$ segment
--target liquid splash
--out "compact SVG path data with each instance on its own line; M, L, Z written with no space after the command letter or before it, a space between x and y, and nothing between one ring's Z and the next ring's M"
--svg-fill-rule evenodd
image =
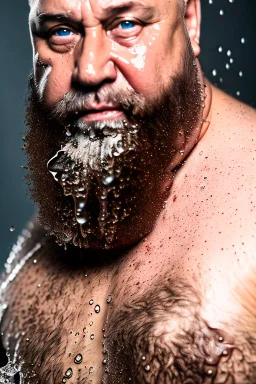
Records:
M16 364L11 361L10 358L9 354L7 353L8 362L4 367L0 368L0 384L9 384L14 383L11 379L17 374L19 374L19 382L20 384L24 384L23 377L22 372L21 374L22 364Z
M25 256L20 257L25 246L27 240L32 237L30 230L24 229L14 245L5 264L5 272L4 279L0 286L0 322L2 319L5 311L8 307L8 303L3 299L3 295L6 290L11 282L14 281L18 274L25 265L35 254L41 247L43 245L41 243L37 243ZM23 362L16 363L18 359L17 352L19 347L19 343L17 343L14 353L13 357L11 360L9 352L5 352L8 359L7 364L3 367L0 368L0 383L10 384L15 382L13 380L15 375L19 374L19 383L24 384L22 370ZM29 225L29 229L33 230L34 224L31 222Z
M126 164L132 161L134 155L132 154L137 144L137 126L128 124L125 120L118 123L116 127L108 126L109 122L105 122L102 126L88 129L76 134L67 145L56 153L48 162L47 166L55 181L61 185L65 196L72 196L74 204L73 212L69 212L69 218L65 217L65 222L69 221L69 228L77 228L80 235L78 239L72 239L75 245L82 247L88 247L88 238L95 230L95 219L98 224L99 235L104 239L106 247L113 242L115 235L118 222L122 221L130 214L128 209L123 206L122 202L119 198L129 181L129 175L123 175L122 171L123 167L119 157L129 159ZM93 210L90 198L94 195L97 198L99 208ZM93 188L94 192L91 197L90 193Z

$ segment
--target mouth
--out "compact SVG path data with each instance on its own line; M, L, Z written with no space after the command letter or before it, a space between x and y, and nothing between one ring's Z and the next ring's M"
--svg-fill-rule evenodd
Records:
M114 120L123 116L125 115L121 109L110 108L112 109L91 110L88 110L84 112L79 114L78 121L89 122L99 121L104 120Z

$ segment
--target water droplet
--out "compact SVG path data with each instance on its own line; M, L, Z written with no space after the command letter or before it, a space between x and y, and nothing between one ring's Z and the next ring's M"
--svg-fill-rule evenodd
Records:
M243 72L242 71L238 71L240 72L238 73L240 77L243 77Z
M36 285L38 286L39 289L41 286L41 284Z
M215 69L213 69L212 74L213 76L217 76L217 70Z
M227 62L225 66L228 71L230 68L230 66Z
M240 91L237 91L236 94L238 96L240 96Z
M180 155L184 155L185 150L184 152L184 150L181 150L179 151Z
M67 126L66 131L66 136L69 137L72 135L71 132Z
M230 58L230 62L232 65L234 61L233 58Z
M209 0L209 4L213 4L213 0Z
M94 303L93 299L92 298L89 302L89 305L93 305Z
M213 372L210 368L207 372L207 375L211 376L213 373Z
M218 338L219 342L223 342L224 340L225 339L221 336Z
M221 53L223 50L222 46L219 46L218 48L218 52Z
M112 300L112 296L110 295L109 294L106 300L106 301L108 304L111 303Z
M87 220L87 218L86 217L82 217L76 216L76 219L79 224L82 225L86 224Z
M142 356L142 361L145 361L146 359L146 357L144 356Z
M62 379L62 383L66 383L67 381L67 379L65 377Z
M93 373L93 367L90 367L89 370L89 375L92 375Z
M224 11L221 9L219 12L219 13L222 17L224 15Z
M73 373L72 368L69 368L65 373L65 377L70 378L72 377Z
M245 44L246 41L244 37L241 38L241 43L244 44Z
M223 356L227 356L228 355L228 351L226 350L225 349L222 353Z
M86 208L86 198L84 197L80 197L76 199L76 219L79 224L82 225L86 224L88 220Z
M26 338L26 342L29 342L29 338Z
M147 364L144 368L146 372L149 372L150 370L150 366L148 365Z
M80 364L81 363L83 359L82 354L78 354L78 356L77 354L74 360L75 364Z
M100 311L100 306L98 305L96 305L94 309L95 313L99 313Z
M221 78L218 80L222 83L223 82L223 78Z
M229 0L230 3L234 3L234 0Z
M228 50L227 52L227 56L229 56L230 57L232 53L231 50Z
M36 258L35 260L34 258L33 263L36 264L37 262Z
M94 340L94 336L95 338L94 334L91 334L90 339L93 340Z
M105 365L107 364L107 360L105 359L101 362Z
M110 186L108 185L112 184L115 179L115 175L109 175L102 180L104 181L102 181L105 186Z
M11 232L15 231L15 227L14 226L10 226L10 232Z
M92 326L93 325L93 321L90 321L89 325Z

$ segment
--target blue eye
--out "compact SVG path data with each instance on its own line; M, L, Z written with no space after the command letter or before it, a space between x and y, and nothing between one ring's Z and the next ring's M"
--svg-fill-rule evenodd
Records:
M124 29L129 29L134 28L135 24L134 22L130 21L126 20L128 21L122 21L120 24L121 28Z
M63 37L70 36L72 32L68 29L62 28L63 29L59 29L55 31L55 34L60 37Z

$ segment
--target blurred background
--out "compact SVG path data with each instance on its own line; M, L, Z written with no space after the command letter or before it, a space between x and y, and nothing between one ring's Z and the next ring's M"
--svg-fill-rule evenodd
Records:
M26 194L26 186L23 180L25 173L21 166L27 164L22 149L22 137L26 129L24 122L24 102L26 95L27 79L32 67L32 56L27 22L29 8L26 0L1 0L1 14L0 35L2 40L0 68L2 89L1 98L1 131L2 143L0 157L0 215L0 270L4 269L4 263L7 258L12 246L25 223L36 209ZM255 24L256 2L252 0L202 0L201 61L206 76L216 85L238 99L256 107L255 87L256 81L256 65L255 41L256 35Z

